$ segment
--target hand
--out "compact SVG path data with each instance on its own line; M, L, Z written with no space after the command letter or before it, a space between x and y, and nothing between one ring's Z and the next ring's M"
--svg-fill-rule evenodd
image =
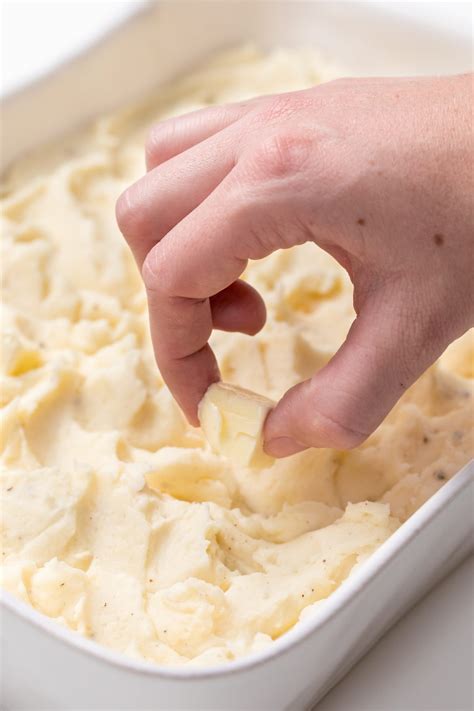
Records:
M310 446L348 449L361 443L378 425L407 388L473 320L472 285L472 77L460 76L443 78L370 79L339 80L304 91L260 98L246 103L209 108L158 124L151 132L146 149L148 173L124 193L117 203L117 219L142 271L148 297L151 329L156 359L163 376L191 423L197 424L197 405L210 383L219 379L218 365L207 342L213 328L255 334L265 323L265 307L257 292L239 279L249 259L261 259L275 250L313 241L332 255L346 268L354 285L354 304L357 316L342 347L323 369L285 394L265 424L265 449L276 456L285 456Z

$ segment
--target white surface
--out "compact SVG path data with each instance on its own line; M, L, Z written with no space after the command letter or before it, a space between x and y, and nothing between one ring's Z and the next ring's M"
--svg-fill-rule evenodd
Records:
M471 711L474 707L473 676L472 667L473 651L474 589L474 558L470 557L397 623L382 639L316 707L314 711L438 711Z
M463 566L424 600L388 633L384 638L317 707L317 711L434 711L470 711L473 703L469 664L472 659L472 573L473 561ZM83 42L93 41L102 27L126 15L138 3L118 2L87 2L37 3L16 1L3 5L3 40L4 66L2 72L4 88L12 89L46 69L60 57L70 57ZM471 3L428 3L424 5L430 23L456 26L461 34L470 23ZM420 4L404 3L390 3L392 11L412 13L419 17L424 13ZM54 22L40 22L53 8Z

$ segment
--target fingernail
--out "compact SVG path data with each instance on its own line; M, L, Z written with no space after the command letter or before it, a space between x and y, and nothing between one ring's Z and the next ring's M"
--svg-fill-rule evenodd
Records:
M274 457L286 457L304 450L308 448L307 445L302 444L289 437L277 437L266 442L264 446L265 452Z

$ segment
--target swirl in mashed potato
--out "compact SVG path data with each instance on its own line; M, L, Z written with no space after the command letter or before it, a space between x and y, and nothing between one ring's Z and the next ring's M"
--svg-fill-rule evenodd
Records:
M2 298L2 554L4 587L44 614L108 647L160 664L209 664L230 660L266 646L305 616L318 614L322 603L396 528L467 461L472 450L472 333L459 340L406 394L368 442L354 451L311 450L278 462L264 470L239 469L210 450L199 430L190 429L157 372L149 339L145 296L137 269L115 223L114 204L121 191L144 172L143 143L151 122L209 104L240 100L256 94L296 89L332 78L336 73L310 51L278 51L266 56L248 49L221 56L200 70L161 90L141 105L98 120L93 126L15 164L4 181L2 208L3 287ZM308 244L250 264L244 276L264 294L269 322L258 336L216 333L212 339L224 379L274 398L327 362L341 344L353 318L351 283L340 266L317 247Z

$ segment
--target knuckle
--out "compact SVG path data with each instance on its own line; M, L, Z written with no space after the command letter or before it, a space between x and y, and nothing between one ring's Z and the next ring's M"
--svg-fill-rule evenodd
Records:
M172 138L174 133L174 120L164 122L155 125L149 130L145 144L145 153L146 165L151 168L161 163L166 158L165 151L165 147Z
M344 450L352 449L363 443L369 435L356 430L345 424L342 417L338 419L328 416L318 411L311 419L311 430L318 441L323 441L325 447Z
M128 242L134 242L138 236L142 234L145 226L142 219L143 212L138 209L134 196L133 185L123 192L119 197L117 201L115 210L117 223L120 230Z
M150 251L144 261L142 268L142 278L145 285L146 289L164 297L174 296L179 290L178 276L176 270L170 269L170 262L160 248L160 245L158 245Z
M299 174L307 160L311 149L312 141L306 136L293 130L285 129L267 138L255 149L254 164L259 175L267 179L288 179Z
M159 139L157 134L159 133L156 126L153 126L149 131L146 138L145 145L145 158L147 167L154 165L155 161L155 155L158 153Z
M144 261L141 269L141 273L144 284L147 290L152 291L156 291L156 285L157 281L156 272L156 267L154 263L154 257L152 252L147 255Z
M345 427L340 426L336 426L337 431L333 433L335 445L338 449L347 450L354 449L363 443L368 437L368 435L362 434Z
M166 293L166 283L165 285L163 262L157 250L153 249L148 254L143 263L141 272L143 281L147 290L155 292Z
M128 191L128 188L126 191L122 192L116 202L115 211L116 220L120 230L124 234L126 233L130 210Z

